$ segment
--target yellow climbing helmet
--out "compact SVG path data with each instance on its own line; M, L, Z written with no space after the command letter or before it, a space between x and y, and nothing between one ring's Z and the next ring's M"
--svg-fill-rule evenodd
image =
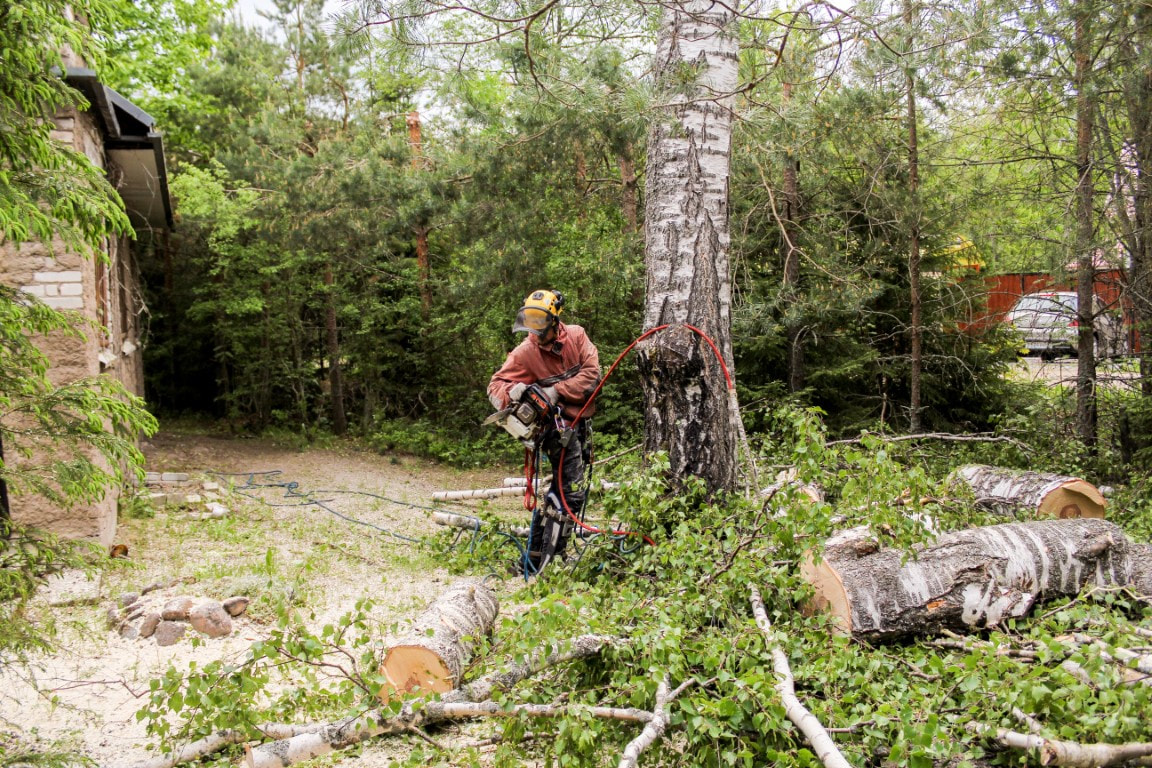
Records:
M513 327L513 332L527 332L540 336L544 335L551 326L558 321L558 317L562 310L564 302L564 297L560 292L548 290L537 290L530 294L525 300L523 305L518 312Z

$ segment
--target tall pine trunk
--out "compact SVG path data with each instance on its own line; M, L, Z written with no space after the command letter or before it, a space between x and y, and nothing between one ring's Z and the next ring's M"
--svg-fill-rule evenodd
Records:
M336 298L334 288L334 277L331 261L325 263L324 284L327 292L325 306L326 349L329 365L329 377L332 425L333 432L337 435L343 435L347 430L347 423L342 376L341 353L336 308Z
M420 294L422 317L426 320L430 317L432 297L430 281L431 277L430 257L428 239L430 228L424 223L417 223L413 228L415 239L415 250L418 268L418 289ZM424 166L421 118L418 112L414 111L407 114L406 123L408 130L411 155L411 166L414 171L420 171Z
M1141 391L1145 397L1152 396L1152 357L1145 353L1143 346L1152 343L1152 68L1142 64L1152 52L1152 10L1145 3L1134 3L1131 10L1133 27L1126 38L1131 69L1125 83L1124 92L1131 135L1132 167L1128 171L1132 189L1132 230L1130 238L1131 266L1129 287L1132 299L1134 325L1141 335L1140 375Z
M663 106L651 129L648 148L645 220L645 260L647 277L644 325L647 330L665 324L695 326L714 340L726 366L732 370L729 206L728 195L732 114L730 105L737 82L738 50L731 7L706 0L675 0L665 6L655 66L657 87ZM676 485L689 476L701 477L711 492L735 490L737 479L737 425L720 365L710 347L694 333L680 326L652 336L639 347L639 366L643 381L645 413L644 452L668 451L671 480ZM695 81L684 83L685 72L694 72Z
M1081 442L1090 449L1095 447L1097 434L1096 379L1093 300L1094 286L1094 247L1092 146L1094 106L1090 80L1090 4L1088 0L1079 0L1075 6L1074 51L1076 94L1076 175L1076 232L1078 315L1079 322L1077 390L1077 435Z
M908 204L913 208L910 212L908 265L910 310L910 371L909 376L910 398L909 432L914 433L922 431L921 408L922 334L921 263L919 205L917 110L915 91L915 71L911 62L906 62L908 165ZM908 45L907 55L912 55L913 29L915 14L911 0L906 0L904 11Z
M804 388L805 376L805 365L802 328L798 311L800 271L800 252L797 244L799 211L799 162L796 158L794 146L786 150L782 175L783 201L780 222L782 232L784 308L788 350L788 366L789 390L794 393ZM786 111L792 98L792 83L784 82L782 88L782 108Z

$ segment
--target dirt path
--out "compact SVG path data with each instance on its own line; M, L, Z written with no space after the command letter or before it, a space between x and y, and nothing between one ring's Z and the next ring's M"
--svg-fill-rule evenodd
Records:
M135 714L147 700L150 681L170 667L180 670L217 659L242 661L251 643L266 636L279 612L289 608L314 631L340 617L365 596L379 603L372 615L382 627L414 616L452 578L427 548L395 536L423 539L441 529L431 523L428 511L394 502L431 506L431 491L446 488L473 488L498 484L508 469L466 473L408 457L384 456L343 448L298 451L265 441L162 433L145 446L149 470L180 472L238 487L222 499L234 512L225 520L191 520L184 511L167 506L146 517L121 519L117 540L128 546L131 567L107 572L94 582L73 579L58 584L34 608L44 620L54 620L59 631L57 652L22 670L6 670L0 683L0 730L81 752L106 768L129 765L151 755L154 744ZM127 638L108 628L107 611L123 593L138 592L144 584L180 582L149 595L154 601L182 595L219 600L238 593L252 598L251 606L228 637L191 643L191 632L175 645L160 648L152 639ZM398 747L384 743L367 746L356 759L359 768L385 767ZM489 507L516 516L515 499Z

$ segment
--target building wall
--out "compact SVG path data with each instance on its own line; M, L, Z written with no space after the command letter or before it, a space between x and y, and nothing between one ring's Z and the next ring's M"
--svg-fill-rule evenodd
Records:
M139 334L140 296L129 238L107 238L101 254L87 257L67 249L61 241L25 243L19 249L0 245L0 282L18 287L52 307L74 314L84 335L82 339L65 334L51 334L36 341L51 363L48 376L55 385L99 374L116 376L133 394L143 395L143 376ZM15 521L43 528L63 536L94 539L106 544L115 536L118 495L113 490L101 502L64 509L40 497L14 496L9 499ZM106 167L100 128L94 115L73 110L57 117L53 137L83 151L98 167ZM20 461L10 449L5 455L6 461Z

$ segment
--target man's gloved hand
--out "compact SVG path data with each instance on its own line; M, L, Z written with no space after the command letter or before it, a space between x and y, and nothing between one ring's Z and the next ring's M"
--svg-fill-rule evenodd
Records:
M559 397L557 390L555 386L549 386L542 389L544 393L552 404L557 404Z
M502 398L497 393L493 393L489 395L489 399L494 409L498 411L503 409L503 405Z
M514 384L508 392L508 396L512 404L518 403L522 395L527 388L527 384L521 382Z

